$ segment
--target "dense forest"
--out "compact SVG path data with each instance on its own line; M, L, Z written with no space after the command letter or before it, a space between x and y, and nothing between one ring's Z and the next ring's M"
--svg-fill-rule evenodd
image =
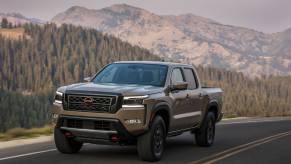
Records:
M58 86L82 81L83 78L94 74L106 64L114 61L125 60L162 60L158 57L151 54L148 50L135 46L133 46L114 37L103 34L93 29L86 29L69 25L63 25L59 27L53 24L47 24L42 26L27 24L23 26L26 37L15 39L11 39L0 36L0 133L14 127L21 127L28 128L38 126L42 126L50 121L50 111L53 99L53 93ZM224 111L228 117L243 116L260 116L291 115L291 77L263 77L259 79L250 79L239 73L211 68L206 68L198 66L197 68L202 82L206 85L221 87L224 91Z
M218 69L198 67L199 76L202 80L203 84L210 86L221 87L224 92L223 97L224 101L223 108L226 117L251 116L284 116L291 115L291 77L263 77L255 79L250 79L246 77L241 73L240 73Z
M99 32L93 29L83 29L80 27L74 27L70 25L64 25L59 28L53 24L48 24L43 26L33 25L25 25L25 33L29 36L19 40L11 40L4 38L0 38L0 65L1 69L0 78L1 79L0 88L7 90L18 91L28 90L33 92L56 87L56 86L80 81L84 77L95 74L97 70L101 68L106 64L113 61L122 60L158 60L159 58L149 53L151 52L136 46L132 46L129 44L111 36L103 35Z
M83 29L80 27L76 27L69 25L64 25L58 28L55 24L49 24L42 26L28 24L23 27L27 36L16 40L3 37L0 36L0 129L0 133L14 127L20 127L29 128L35 126L41 126L50 121L50 109L52 102L53 93L58 86L82 81L84 77L91 76L106 64L114 61L125 60L161 60L156 56L152 55L148 50L135 46L129 44L111 36L105 35L92 29Z
M50 121L51 117L50 110L51 112L51 106L53 99L52 93L41 93L30 95L25 96L21 93L2 90L0 90L0 133L14 127L23 127L25 128L38 127L42 126L46 124Z

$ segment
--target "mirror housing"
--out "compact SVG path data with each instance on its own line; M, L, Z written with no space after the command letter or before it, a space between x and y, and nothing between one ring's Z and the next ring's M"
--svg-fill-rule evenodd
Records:
M181 82L174 84L170 85L170 89L171 91L176 90L186 90L188 87L188 82Z
M85 76L84 81L89 82L91 81L91 77L86 77Z

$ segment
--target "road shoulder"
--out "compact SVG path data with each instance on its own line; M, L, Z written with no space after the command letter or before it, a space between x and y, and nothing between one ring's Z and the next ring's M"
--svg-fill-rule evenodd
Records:
M265 122L280 121L287 120L291 120L291 117L259 117L238 117L236 118L227 118L222 120L218 125L224 125L242 123L248 123ZM7 141L0 141L0 150L3 149L7 148L23 146L33 144L39 143L48 142L53 140L53 136L51 135L47 136L42 136L33 138L25 139L18 139Z
M14 147L23 146L33 144L39 143L48 142L53 140L53 136L41 136L39 137L27 139L19 139L8 141L1 141L0 143L1 147L0 145L0 150L3 149Z

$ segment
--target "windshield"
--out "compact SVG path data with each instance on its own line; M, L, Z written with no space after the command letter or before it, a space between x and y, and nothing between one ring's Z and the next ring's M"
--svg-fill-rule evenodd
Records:
M149 85L156 86L164 86L168 68L168 66L164 65L151 64L129 63L115 63L107 66L100 72L97 75L92 81L94 83L103 83L124 84Z

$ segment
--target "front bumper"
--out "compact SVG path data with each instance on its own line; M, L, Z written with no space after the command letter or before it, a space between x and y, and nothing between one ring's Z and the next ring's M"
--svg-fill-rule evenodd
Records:
M74 111L64 110L61 104L55 103L54 102L53 112L52 110L53 115L53 119L55 123L63 117L65 117L76 118L76 117L85 119L108 120L116 120L116 122L123 127L124 130L128 132L131 136L137 136L145 132L147 129L149 122L148 112L150 112L145 108L147 107L138 107L132 108L134 107L126 108L121 108L115 113L96 112L92 112ZM72 129L77 133L78 130ZM134 121L134 120L138 120L139 121Z
M58 128L64 132L62 133L70 132L70 133L74 139L82 142L100 144L114 144L118 143L131 144L136 142L135 137L128 133L128 132L124 127L118 120L114 119L103 119L97 118L79 117L67 116L61 115L58 119L56 126L56 128Z

